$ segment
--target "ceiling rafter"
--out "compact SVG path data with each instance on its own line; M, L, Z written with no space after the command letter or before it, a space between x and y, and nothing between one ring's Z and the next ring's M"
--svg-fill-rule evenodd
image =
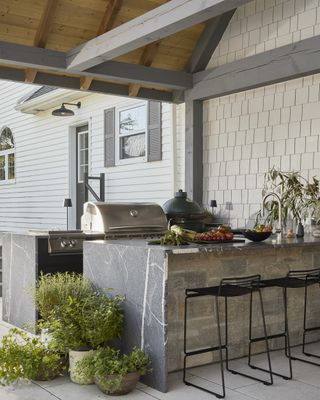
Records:
M160 44L160 40L159 42L155 42L150 44L145 47L140 58L139 63L139 64L144 66L149 67L151 66L156 54ZM141 85L137 84L129 84L129 96L134 97L136 97L141 87Z
M46 0L45 4L39 25L33 42L33 46L41 48L45 48L53 19L55 9L57 5L57 0ZM25 83L33 83L37 74L37 70L28 68L25 71Z
M192 75L182 71L168 70L152 67L146 67L142 65L130 64L124 62L112 61L107 62L85 71L70 71L66 70L66 53L51 50L4 42L0 42L0 65L16 66L22 68L32 68L52 73L73 75L78 78L81 76L88 76L96 80L100 80L104 81L108 80L121 82L126 84L131 83L137 83L146 86L157 87L171 90L174 89L180 90L192 87Z
M185 71L193 74L206 69L207 66L210 60L218 46L227 27L236 10L234 9L229 11L215 17L208 21L198 41L195 46L191 55L185 67ZM175 91L174 96L175 100L180 101L184 101L184 91Z
M97 35L95 36L99 36L103 34L111 29L118 14L122 6L123 0L110 0L108 4L107 5L105 12L100 23L100 25L97 31ZM80 80L80 90L84 90L85 91L89 89L91 84L93 80L93 78L89 77L81 77Z
M152 64L158 50L161 41L157 41L157 42L150 43L149 45L145 46L139 61L139 64L142 65L150 67ZM129 84L129 96L133 97L137 96L141 87L141 85L137 84ZM168 3L169 0L164 1Z
M79 90L79 77L52 74L43 71L39 71L36 76L34 83L37 85L57 87L73 90ZM94 80L88 91L92 93L100 93L119 96L128 96L128 86L126 85L108 82ZM172 102L172 92L150 89L142 87L137 97L146 100L154 100L168 102ZM24 71L13 67L0 66L0 79L1 79L19 82L24 82Z
M107 32L69 51L67 55L67 69L82 71L106 61L120 56L181 31L221 14L231 10L249 1L247 0L206 0L205 2L197 0L172 0Z

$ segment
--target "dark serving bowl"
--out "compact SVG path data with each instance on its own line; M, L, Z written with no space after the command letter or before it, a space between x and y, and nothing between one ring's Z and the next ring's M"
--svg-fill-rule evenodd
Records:
M243 233L244 237L252 241L257 242L263 241L270 237L270 236L272 232L264 232L248 231L244 231Z

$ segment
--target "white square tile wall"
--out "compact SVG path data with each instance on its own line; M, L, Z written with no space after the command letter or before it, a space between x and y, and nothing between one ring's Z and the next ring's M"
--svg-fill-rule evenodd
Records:
M209 68L221 65L295 42L315 36L320 34L320 0L257 0L248 3L238 8L233 17L227 29L208 66ZM273 110L275 98L270 97L266 97L263 107L267 110ZM306 92L303 87L302 90L296 94L298 98L296 104L302 104L305 102ZM291 106L294 99L288 93L284 101L286 106ZM251 107L259 107L260 100Z
M234 227L252 226L256 212L260 209L261 195L264 179L264 174L273 166L288 171L300 171L305 177L310 178L315 175L320 176L320 92L319 88L320 74L295 80L216 99L205 102L210 111L206 115L207 119L204 124L204 151L209 153L208 160L205 161L204 202L207 206L211 198L218 201L220 215L226 215L226 202L232 201L233 207L230 217ZM236 117L227 117L225 111L230 115L229 110L241 110L241 114ZM225 121L226 131L220 121Z

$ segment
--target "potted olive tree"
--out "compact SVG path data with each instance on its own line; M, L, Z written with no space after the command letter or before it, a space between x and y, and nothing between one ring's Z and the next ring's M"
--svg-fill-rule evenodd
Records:
M109 395L120 395L127 394L135 388L141 376L146 374L149 370L148 368L150 361L147 355L140 349L134 348L130 354L121 354L120 351L110 347L103 347L105 348L100 348L93 354L77 363L76 368L77 372L85 376L94 376L94 381L101 391Z
M26 332L16 328L13 328L2 338L0 350L0 384L4 386L13 384L21 380L51 380L63 373L66 368L65 358L58 352L46 346L41 342L40 338L26 333Z
M81 384L89 384L94 382L91 376L76 373L74 368L76 363L81 359L87 357L93 353L95 349L104 344L112 339L120 337L123 326L123 313L121 308L122 298L118 296L112 298L107 296L105 292L97 290L88 294L84 297L69 297L66 302L55 306L50 314L48 320L42 325L49 328L52 339L51 344L57 351L69 353L70 377L73 382Z
M282 214L282 222L285 227L290 217L291 217L301 229L302 220L310 216L320 221L320 196L319 181L315 176L310 181L306 180L302 175L297 172L285 172L272 168L265 176L265 182L264 193L272 191L278 194L281 200ZM268 211L267 222L272 225L274 221L278 220L278 202L271 200L265 204Z

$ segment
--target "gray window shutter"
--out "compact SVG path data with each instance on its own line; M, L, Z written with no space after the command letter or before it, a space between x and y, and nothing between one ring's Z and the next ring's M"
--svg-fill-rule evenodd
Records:
M115 109L114 107L104 111L104 140L105 162L105 167L110 167L115 166Z
M162 132L161 125L161 102L153 101L149 101L148 106L148 161L158 161L162 159Z

